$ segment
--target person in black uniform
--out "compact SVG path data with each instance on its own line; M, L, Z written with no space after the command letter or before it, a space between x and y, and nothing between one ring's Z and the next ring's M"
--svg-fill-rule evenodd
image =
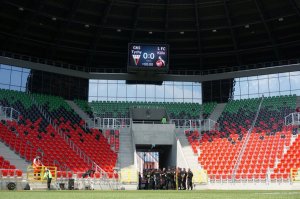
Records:
M171 180L171 173L169 168L166 173L166 178L167 176L166 183L166 190L170 189L169 188L169 187Z
M154 172L152 169L150 172L150 189L153 189L151 190L155 189L155 183L154 176Z
M148 190L149 188L149 181L150 175L149 175L147 170L146 169L144 173L145 185L145 189Z
M161 174L159 168L157 171L156 169L155 176L155 188L156 190L160 189L161 184L160 186L161 179L159 178L161 178Z
M161 189L166 189L166 180L167 182L166 170L164 167L161 174Z
M176 188L176 172L174 168L172 169L171 170L171 189L175 190Z
M186 190L186 181L187 173L185 169L184 167L181 173L182 181L182 189L185 190Z
M192 179L193 177L193 172L189 169L188 168L187 177L187 188L189 191L190 187L192 191L193 189Z
M182 181L181 172L181 168L178 168L177 175L177 180L178 190L181 190L182 188Z
M140 171L138 175L139 175L139 181L138 184L139 182L138 189L141 190L142 178Z

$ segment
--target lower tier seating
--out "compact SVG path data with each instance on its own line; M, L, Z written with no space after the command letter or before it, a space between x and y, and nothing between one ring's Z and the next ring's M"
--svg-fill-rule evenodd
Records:
M44 165L57 166L59 170L85 171L90 168L84 161L84 160L77 155L66 143L63 139L51 125L47 126L45 132L38 132L39 126L41 119L33 123L29 122L25 125L18 125L18 123L14 122L7 121L0 124L0 136L1 140L13 150L22 157L24 157L28 162L32 161L34 157L38 155L42 157L42 161Z

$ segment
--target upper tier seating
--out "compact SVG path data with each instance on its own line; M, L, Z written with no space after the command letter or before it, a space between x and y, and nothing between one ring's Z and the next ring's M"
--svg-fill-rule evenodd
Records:
M90 118L91 118L95 117L93 116L93 112L88 102L83 100L75 99L74 102L86 113L87 113Z
M208 117L214 109L217 103L207 103L202 105L197 103L180 103L158 102L112 102L102 101L98 102L92 101L90 105L92 109L97 116L105 118L130 118L129 111L129 107L165 107L171 119L198 119L202 108L204 118L208 118Z

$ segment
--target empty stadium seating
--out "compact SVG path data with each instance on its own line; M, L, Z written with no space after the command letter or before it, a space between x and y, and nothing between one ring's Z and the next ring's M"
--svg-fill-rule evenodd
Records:
M0 124L0 132L1 140L22 157L24 157L27 161L31 161L37 155L42 155L44 164L57 166L60 171L70 170L76 172L84 172L91 167L80 157L74 151L65 141L54 127L47 122L31 99L27 94L20 92L4 90L0 90L0 105L5 106L12 107L19 111L21 115L18 122L14 121L2 121ZM113 172L117 158L117 154L112 151L106 139L98 130L91 130L83 128L83 122L79 116L74 112L62 98L44 95L34 94L34 97L38 104L42 106L47 113L58 127L75 143L101 167L108 172ZM64 176L64 173L59 173L59 175ZM69 177L69 174L65 174Z
M4 178L9 177L11 178L20 177L22 176L22 171L18 169L16 169L16 166L11 164L10 161L5 159L4 157L0 156L0 178Z
M199 163L207 170L211 180L216 181L232 179L234 177L236 181L252 181L259 180L264 181L270 176L271 179L275 179L288 180L289 176L288 173L293 166L297 166L298 160L292 159L297 157L291 154L298 153L290 147L290 154L284 154L284 147L290 146L292 134L292 127L284 127L284 117L295 111L296 105L296 96L282 96L274 97L264 98L258 117L244 150L239 163L238 160L239 154L247 136L248 130L251 126L254 120L261 99L253 99L232 101L227 104L221 116L218 121L220 124L218 131L201 132L200 147L198 147L197 141L190 141L190 137L188 138L192 146L195 153L200 149ZM276 164L282 157L283 159L276 169ZM191 135L195 135L194 131ZM236 167L234 172L234 165Z
M292 136L293 127L284 127L284 117L296 109L296 96L264 97L258 118L247 141L248 129L253 123L261 99L236 100L228 103L219 119L219 130L204 131L192 130L184 131L193 150L194 154L199 156L198 161L207 171L211 181L227 181L231 180L240 181L264 181L268 178L272 181L288 181L291 168L300 168L299 156L300 139ZM70 179L75 171L80 178L90 167L63 139L57 129L48 122L39 111L38 106L40 105L53 122L61 131L97 164L112 177L116 164L119 147L119 130L105 129L106 130L89 129L84 126L84 122L69 106L62 98L38 94L32 94L38 105L33 103L31 97L24 93L14 91L0 90L0 105L14 108L21 113L17 121L0 121L0 140L28 161L32 161L33 157L37 155L42 155L44 164L58 166L58 179ZM165 107L172 118L189 119L198 117L202 107L207 118L217 104L213 103L201 105L192 103L147 103L119 102L93 102L89 104L84 101L76 100L77 104L92 117L92 110L102 117L129 117L129 107L134 106L160 106ZM0 164L2 176L19 176L23 174L0 158ZM245 149L241 155L241 150L244 144ZM100 177L97 172L93 177Z
M102 101L96 102L94 101L89 104L96 115L103 118L130 118L129 111L129 107L165 107L171 119L199 119L201 110L203 111L203 118L207 118L216 106L216 103L207 103L202 105L197 103L180 103L158 102L110 102Z
M84 122L69 106L63 99L59 97L42 95L38 94L34 94L35 99L37 100L40 105L42 105L44 110L46 110L52 119L65 134L82 150L105 171L109 173L113 173L113 169L115 166L117 158L117 154L110 149L109 143L114 145L115 141L113 135L106 138L110 139L108 144L108 142L105 138L98 130L94 129L91 130L84 127Z
M74 101L83 111L87 113L90 118L91 118L95 117L93 116L93 112L88 102L87 101L75 99Z
M293 143L289 148L280 161L277 166L274 170L274 174L272 174L278 178L282 178L283 179L291 173L291 169L295 169L300 168L300 137L298 136Z

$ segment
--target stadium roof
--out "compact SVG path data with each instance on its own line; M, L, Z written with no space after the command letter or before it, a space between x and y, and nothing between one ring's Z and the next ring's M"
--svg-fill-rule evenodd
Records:
M239 65L296 58L300 58L300 2L296 0L146 0L58 0L0 0L0 36L1 50L78 65L90 67L126 69L128 42L157 43L166 43L170 45L170 69L199 70L204 70L221 67L229 67Z

